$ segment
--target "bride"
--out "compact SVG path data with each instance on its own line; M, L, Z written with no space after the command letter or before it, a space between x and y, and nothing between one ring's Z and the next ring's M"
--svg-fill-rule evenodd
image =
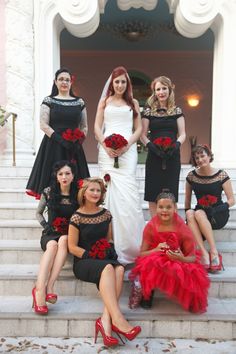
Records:
M105 201L106 207L111 213L113 218L112 223L115 247L118 254L119 260L124 265L132 263L139 253L144 225L144 221L136 179L137 155L137 150L136 143L140 136L142 128L138 102L133 97L131 82L127 72L125 68L120 66L113 70L104 88L101 100L98 105L95 121L95 136L99 143L99 150L98 161L101 177L108 175L107 191ZM128 141L127 145L117 150L107 147L104 141L104 139L112 134L120 134ZM119 168L114 168L114 158L118 156Z

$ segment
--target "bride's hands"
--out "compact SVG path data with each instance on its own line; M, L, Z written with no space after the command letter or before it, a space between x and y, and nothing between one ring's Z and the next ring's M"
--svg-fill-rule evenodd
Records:
M109 157L114 158L120 155L117 154L117 150L115 150L111 148L107 147L103 145L104 148Z
M129 147L129 145L127 145L122 148L116 150L117 156L120 156L128 151Z

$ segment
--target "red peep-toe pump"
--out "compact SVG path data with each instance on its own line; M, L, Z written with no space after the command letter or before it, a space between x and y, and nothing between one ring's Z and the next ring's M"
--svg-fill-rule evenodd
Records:
M212 257L210 254L210 272L214 273L215 272L222 271L220 270L224 269L222 258L222 256L223 255L219 254Z
M32 308L34 308L35 313L41 314L44 315L48 313L48 309L47 305L39 306L37 305L36 296L36 290L35 286L32 290L32 295L33 299Z
M46 296L46 302L53 304L55 304L57 301L57 294L52 293L48 293Z
M103 338L103 341L104 345L109 347L118 345L119 342L118 339L111 336L106 335L101 319L102 318L98 318L95 323L95 342L96 344L98 332L100 332Z
M131 329L130 331L126 332L123 331L118 328L114 325L112 325L112 329L120 338L119 334L123 335L124 337L130 341L131 341L141 332L141 328L140 326L136 326ZM120 339L122 340L121 337Z

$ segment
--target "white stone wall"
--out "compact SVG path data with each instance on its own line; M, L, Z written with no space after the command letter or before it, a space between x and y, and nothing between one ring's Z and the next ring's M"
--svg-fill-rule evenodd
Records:
M6 70L7 110L14 112L18 115L16 123L16 147L18 152L31 152L33 144L34 138L33 124L34 126L34 39L33 16L34 12L32 0L6 0L5 16L6 38ZM8 124L8 135L9 133L7 147L12 150L12 142L11 137L12 133L10 120Z

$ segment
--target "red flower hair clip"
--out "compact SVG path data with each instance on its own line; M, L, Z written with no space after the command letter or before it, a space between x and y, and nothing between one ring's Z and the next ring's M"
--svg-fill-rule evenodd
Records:
M79 179L77 182L77 187L80 189L83 187L84 181L83 179Z

